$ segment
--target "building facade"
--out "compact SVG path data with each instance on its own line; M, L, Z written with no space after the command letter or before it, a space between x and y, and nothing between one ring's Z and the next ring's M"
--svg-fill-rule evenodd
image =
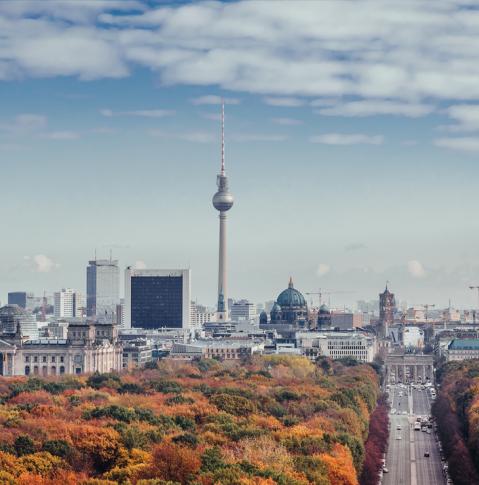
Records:
M113 324L97 324L79 323L68 325L67 339L41 339L25 340L20 334L3 335L0 339L0 375L6 376L37 375L47 376L54 375L118 371L122 370L122 347L118 340L117 329Z
M243 299L233 303L231 307L231 321L252 321L256 319L256 308L255 304L247 300Z
M479 358L479 338L466 338L460 339L456 338L451 341L448 346L444 354L447 361L459 361Z
M298 348L302 349L302 354L314 360L319 356L324 356L334 359L349 358L353 358L360 362L373 362L377 352L377 341L375 336L359 332L298 332L297 337L296 335Z
M190 300L191 286L191 277L189 269L158 270L152 269L135 269L129 266L125 272L125 303L124 328L137 328L152 329L171 328L175 329L182 328L190 328L190 318L191 304Z
M0 309L0 338L4 335L9 335L17 333L24 338L35 339L39 337L38 325L35 316L25 310L17 305L6 305Z
M60 291L54 293L54 314L55 318L80 318L84 316L85 310L85 302L82 294L72 289L63 289Z
M120 301L119 288L119 269L117 260L96 259L90 261L87 270L87 299L86 303L87 311L87 316L94 318L101 322L112 323L116 321L116 308Z

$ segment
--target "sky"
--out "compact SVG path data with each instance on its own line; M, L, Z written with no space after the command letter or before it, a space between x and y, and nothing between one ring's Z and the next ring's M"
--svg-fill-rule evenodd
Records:
M229 296L261 302L274 299L292 276L296 287L305 293L329 290L332 306L350 305L360 299L374 300L387 282L398 299L414 304L477 306L477 294L467 287L479 284L478 225L479 125L479 10L476 2L258 1L200 2L81 1L44 1L0 2L0 215L3 225L0 259L0 300L5 303L7 291L54 292L65 286L85 291L85 269L89 258L109 256L110 249L122 266L157 268L191 267L193 298L207 305L215 304L217 279L218 215L211 203L220 162L220 102L224 98L226 115L226 166L235 203L228 215Z

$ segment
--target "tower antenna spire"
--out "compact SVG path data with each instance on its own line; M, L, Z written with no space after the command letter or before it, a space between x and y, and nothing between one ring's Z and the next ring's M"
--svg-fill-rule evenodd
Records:
M225 123L224 104L224 100L222 97L221 104L221 175L225 176L225 138L224 133Z

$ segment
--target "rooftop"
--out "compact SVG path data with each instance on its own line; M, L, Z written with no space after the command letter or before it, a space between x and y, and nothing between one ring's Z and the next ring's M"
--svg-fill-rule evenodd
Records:
M450 344L448 348L451 350L479 350L479 339L473 338L468 338L464 339L454 339Z

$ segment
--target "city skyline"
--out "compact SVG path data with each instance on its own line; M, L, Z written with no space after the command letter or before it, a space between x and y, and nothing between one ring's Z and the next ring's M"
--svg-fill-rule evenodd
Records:
M218 134L220 97L227 103L228 170L239 203L229 217L229 295L264 302L283 288L290 274L303 293L325 288L352 292L332 298L338 305L376 298L388 279L398 299L417 304L434 302L469 307L477 304L477 295L467 287L479 284L478 231L475 212L479 120L476 55L469 47L477 38L477 12L472 3L433 5L421 2L385 9L367 2L350 6L352 18L343 16L344 30L332 31L326 25L339 17L333 2L305 3L301 11L284 5L270 10L259 2L160 5L156 8L141 2L66 4L54 12L48 2L1 3L0 14L9 58L0 57L0 156L4 175L2 215L9 228L0 257L0 301L5 302L8 291L54 292L64 287L85 291L84 268L96 248L101 259L112 249L122 271L128 264L146 268L185 267L192 268L192 297L211 306L215 305L217 260L217 218L211 206L211 179L216 174L220 145ZM444 44L440 33L455 41ZM408 13L418 21L408 24Z

